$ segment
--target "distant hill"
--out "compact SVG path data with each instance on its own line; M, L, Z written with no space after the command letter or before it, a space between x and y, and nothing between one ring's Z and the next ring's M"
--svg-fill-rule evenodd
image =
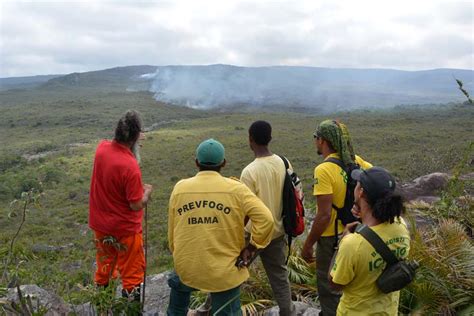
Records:
M157 70L157 66L140 65L142 66L133 66L119 67L103 70L80 73L73 73L52 79L43 85L43 88L53 89L56 88L69 88L73 87L84 88L109 89L119 89L123 90L127 89L132 90L148 90L149 86L149 82L147 80L143 80L140 76L147 73L154 72Z
M151 91L158 101L197 108L236 109L250 109L264 108L265 110L306 109L321 111L330 111L369 107L391 107L399 105L426 104L438 104L452 102L465 102L465 98L459 90L453 77L462 80L467 91L474 95L474 71L458 69L439 69L420 71L407 71L384 69L348 69L282 66L264 67L240 67L228 65L190 66L158 66L143 65L120 67L97 71L70 74L62 76L52 76L48 81L46 76L0 79L0 83L5 87L13 87L13 81L17 84L39 86L43 90L70 90L91 89L103 91Z
M51 79L59 77L64 75L37 75L39 76L18 77L0 78L0 91L3 91L13 89L29 89L37 87Z

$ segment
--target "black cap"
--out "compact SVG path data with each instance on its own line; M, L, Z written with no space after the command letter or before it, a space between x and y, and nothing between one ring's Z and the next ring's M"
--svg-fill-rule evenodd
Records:
M351 174L352 178L360 182L362 187L372 201L376 201L378 199L384 197L388 193L394 192L396 185L395 180L389 172L383 168L379 167L373 167L366 170L360 169L353 170Z

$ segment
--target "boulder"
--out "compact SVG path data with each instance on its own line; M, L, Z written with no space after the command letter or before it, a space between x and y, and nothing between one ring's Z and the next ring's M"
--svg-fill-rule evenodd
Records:
M165 272L160 274L148 276L146 280L145 299L144 315L166 315L166 311L169 301L170 289L167 282L167 279L170 272Z
M445 173L434 173L422 176L415 179L410 183L403 184L400 189L401 193L407 201L411 201L415 200L420 201L425 201L431 203L438 199L437 195L439 191L445 188L449 180L449 175Z
M166 315L166 310L168 305L170 290L167 283L167 279L170 272L165 272L159 274L147 276L146 280L145 297L145 303L143 315L146 316L157 316ZM96 315L93 306L89 303L78 305L71 305L71 308L77 316L91 316ZM118 286L116 293L119 298L121 294L121 286Z
M20 290L24 298L30 296L32 300L32 306L36 308L38 305L44 307L48 309L46 315L67 315L72 311L69 304L65 303L62 298L55 294L47 291L43 289L36 285L21 285ZM20 301L18 293L17 288L9 288L6 296L4 299L6 305L10 305L12 301L19 305Z

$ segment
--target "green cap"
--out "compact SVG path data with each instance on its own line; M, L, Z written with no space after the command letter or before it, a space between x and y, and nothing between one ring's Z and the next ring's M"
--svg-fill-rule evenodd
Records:
M225 158L225 150L223 145L218 141L211 138L204 141L197 147L196 152L196 158L201 165L212 166L217 166L221 164Z

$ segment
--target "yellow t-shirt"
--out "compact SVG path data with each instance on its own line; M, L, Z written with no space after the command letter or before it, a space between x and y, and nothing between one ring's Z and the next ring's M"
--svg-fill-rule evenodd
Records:
M272 240L285 234L281 216L282 214L282 194L285 176L285 166L283 161L278 155L274 154L266 157L257 158L243 169L240 180L254 193L259 197L272 213L275 225ZM248 230L250 226L248 224L246 228ZM290 163L289 167L292 168Z
M219 292L231 289L242 283L250 276L246 268L238 269L235 265L236 260L245 245L244 234L244 219L247 215L252 221L250 243L259 249L267 246L271 240L274 225L271 213L261 200L257 197L241 182L221 176L218 172L210 171L201 171L196 176L179 181L175 186L170 198L168 214L168 235L169 247L173 255L174 267L181 280L185 285L208 292Z
M314 179L313 196L332 194L333 196L333 204L337 207L341 208L344 204L346 191L347 175L345 171L337 165L331 162L325 162L327 163L322 163L317 166L314 171ZM335 232L335 224L337 212L333 207L332 209L330 222L328 226L322 234L323 237L334 236ZM360 157L356 155L355 160L357 164L359 164L362 169L369 169L373 165L365 161ZM338 223L338 233L342 233L344 228L340 221ZM326 156L325 160L331 157L339 159L339 156L335 153Z
M375 282L382 272L386 265L386 263L369 242L361 235L357 233L353 233L346 236L341 240L338 252L336 256L335 263L330 273L334 283L344 285L343 292L337 311L337 315L398 315L399 291L394 292L387 294L382 293L377 287ZM370 228L380 236L399 259L407 257L410 249L410 237L405 223L402 218L400 221L396 220L393 224L383 223Z

